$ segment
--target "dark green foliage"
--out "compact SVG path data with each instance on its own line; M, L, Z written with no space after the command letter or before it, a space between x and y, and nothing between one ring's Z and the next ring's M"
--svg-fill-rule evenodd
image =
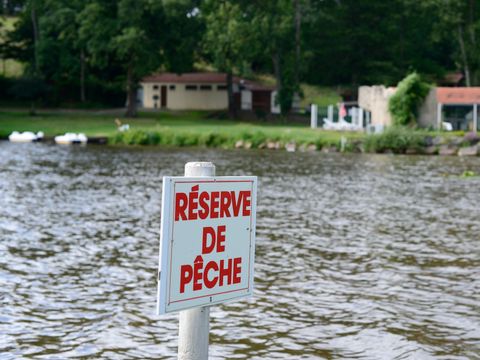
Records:
M2 76L0 76L0 99L6 99L11 95L9 92L10 87L13 82L12 79L7 78Z
M340 1L328 0L311 0L308 21L304 22L303 35L306 46L304 52L306 59L306 74L303 78L309 82L336 85L340 84L367 85L376 84L395 85L405 74L413 69L434 78L441 78L447 70L453 70L457 67L453 60L454 48L457 43L454 28L446 26L436 4L447 3L434 0L413 1L407 0L344 0ZM440 36L439 31L443 28L449 32L449 36Z
M195 52L202 34L200 17L187 16L198 4L193 0L120 0L116 1L104 0L83 1L79 0L25 0L14 29L6 34L4 39L0 36L0 58L16 59L26 64L26 73L44 79L52 88L49 98L49 105L75 101L94 101L116 106L125 104L125 95L117 92L128 90L128 96L134 99L140 78L158 69L162 65L174 71L190 71L193 65ZM135 112L133 106L128 108L133 116ZM117 100L110 99L113 93Z
M42 78L52 89L48 96L48 105L93 101L115 106L124 105L126 88L130 97L134 97L140 79L146 74L157 71L187 72L193 70L193 63L213 65L215 69L244 76L264 73L274 75L278 93L278 99L283 115L290 111L293 93L299 92L299 81L323 85L341 85L355 89L359 85L379 84L394 85L408 72L417 71L430 80L441 80L447 72L460 71L465 75L465 84L477 85L480 80L480 8L478 1L398 0L264 0L260 1L174 0L13 0L3 3L3 13L11 14L16 9L18 17L13 30L0 29L0 59L17 59L25 66L26 75Z
M394 125L402 126L416 124L416 120L419 106L422 104L430 89L430 85L422 80L418 73L415 72L409 75L398 84L396 93L389 99L389 110L393 118Z
M36 110L35 110L37 101L38 102L46 96L49 90L49 88L45 82L42 79L34 77L26 77L15 80L9 90L9 93L16 99L30 102L30 115L35 115Z

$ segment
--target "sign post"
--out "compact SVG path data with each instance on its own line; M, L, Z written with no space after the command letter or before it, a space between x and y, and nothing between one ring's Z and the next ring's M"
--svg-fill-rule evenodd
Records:
M208 162L192 162L185 165L185 177L163 177L163 188L158 301L158 314L180 311L178 359L208 359L209 325L209 306L250 296L253 292L253 274L255 241L256 177L243 176L239 177L215 177L215 166Z

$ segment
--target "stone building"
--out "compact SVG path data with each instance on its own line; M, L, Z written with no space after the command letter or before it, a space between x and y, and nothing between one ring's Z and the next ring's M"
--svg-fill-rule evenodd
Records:
M391 125L392 121L390 113L388 109L388 102L390 98L395 92L397 88L390 87L386 87L382 85L378 86L363 86L359 87L358 96L358 105L365 111L367 119L367 124L370 125L383 127Z

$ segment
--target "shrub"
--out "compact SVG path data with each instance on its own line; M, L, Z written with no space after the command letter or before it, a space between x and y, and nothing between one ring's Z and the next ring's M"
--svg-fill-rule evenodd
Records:
M367 136L364 143L365 149L368 152L375 152L382 153L389 150L395 153L404 153L408 149L412 149L421 150L425 144L425 136L422 132L404 127L392 127L380 134L375 134Z
M256 132L244 132L240 134L240 139L244 141L245 142L250 142L254 148L258 147L261 144L266 142L267 141L267 137L266 136L263 132L259 131L254 131Z
M406 77L398 84L396 93L389 99L389 110L392 116L395 125L408 125L415 124L419 106L420 106L427 95L431 86L422 80L418 73L414 72Z

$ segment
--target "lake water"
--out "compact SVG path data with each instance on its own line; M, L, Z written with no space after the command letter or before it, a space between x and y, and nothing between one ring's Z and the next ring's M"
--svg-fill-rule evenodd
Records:
M480 177L460 178L465 169L480 172L480 158L355 155L261 151L186 150L96 147L65 147L41 144L12 144L0 141L0 359L147 359L175 358L179 315L155 316L162 175L183 175L184 162L209 159L217 165L217 175L259 175L259 187L254 298L211 308L210 358L214 359L480 359Z

